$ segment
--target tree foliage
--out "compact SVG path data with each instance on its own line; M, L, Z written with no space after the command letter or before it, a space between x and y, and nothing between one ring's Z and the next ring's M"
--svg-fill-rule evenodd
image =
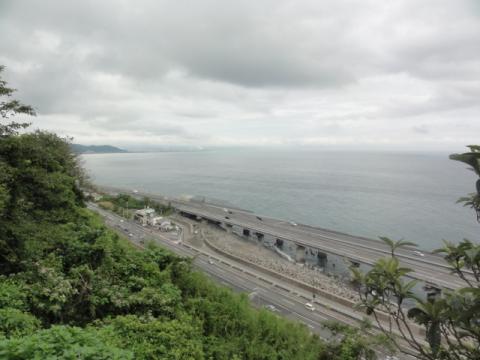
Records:
M0 133L0 137L16 134L18 130L29 126L29 123L20 123L12 121L8 123L3 123L4 120L19 114L36 115L34 109L30 106L22 104L19 100L11 99L12 94L17 90L7 87L7 82L1 77L5 67L0 65Z
M141 209L147 207L153 208L160 214L164 215L168 215L172 213L173 209L170 204L166 205L162 204L147 197L139 198L126 194L121 193L115 196L111 195L104 195L100 201L99 205L106 209L111 210L121 215L128 215L124 210L133 209Z
M251 307L247 297L214 285L208 278L192 269L191 260L177 256L164 249L150 245L142 252L104 225L99 217L85 208L83 195L79 188L83 180L82 171L66 140L50 133L40 131L20 134L16 131L27 124L13 124L0 126L0 359L262 359L266 360L357 359L374 354L368 347L373 344L359 337L359 333L342 328L345 334L336 342L327 345L304 326ZM2 117L6 118L18 113L34 114L32 109L15 101L1 103ZM145 206L150 199L138 200L126 194L110 199L118 206ZM0 94L10 96L13 92L2 79L0 83Z
M442 254L449 265L452 273L457 275L464 283L464 287L456 290L443 289L442 294L433 294L425 299L416 296L412 290L418 282L406 278L412 269L403 267L395 251L402 246L410 245L412 243L396 242L384 237L384 242L390 246L391 256L377 261L373 268L365 274L352 267L353 278L358 284L361 301L359 305L369 314L373 315L385 334L389 336L400 350L405 350L399 343L399 337L419 354L420 358L429 360L444 359L453 360L480 359L480 245L465 239L457 244L445 242L444 247L435 251ZM470 165L480 177L480 146L469 146L472 152L459 155L452 155L451 159L462 161ZM425 334L425 340L419 339L415 326L423 327ZM380 320L380 312L389 315L388 324ZM472 194L471 198L474 203L479 194ZM407 306L413 302L415 306Z

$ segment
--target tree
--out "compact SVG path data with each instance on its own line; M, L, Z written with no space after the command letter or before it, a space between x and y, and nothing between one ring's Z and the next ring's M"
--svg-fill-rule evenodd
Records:
M107 344L99 338L98 332L93 329L83 329L75 327L63 326L54 326L48 329L39 331L31 335L25 337L0 340L0 358L8 360L47 359L78 359L101 360L125 360L134 358L132 352Z
M445 242L444 247L435 251L443 254L453 273L463 280L465 286L454 291L445 289L441 292L422 299L415 295L412 290L418 282L414 280L408 281L404 278L413 270L402 266L395 252L399 248L412 243L396 242L384 237L383 241L390 246L391 254L388 258L379 259L371 270L364 274L356 268L351 269L354 281L359 285L360 305L369 314L374 316L380 328L400 350L405 351L398 339L403 339L414 350L418 353L421 359L432 360L442 359L449 360L480 359L480 244L476 244L466 239L457 244ZM450 155L451 159L467 163L480 177L480 146L469 146L471 153ZM459 200L478 210L480 190L476 193ZM420 340L415 334L414 326L424 327L425 333L425 341ZM382 312L389 315L389 327L379 319ZM414 302L415 306L407 309L406 303Z
M476 145L469 145L470 152L462 154L451 154L450 159L463 162L469 165L474 172L480 177L480 146ZM478 179L476 183L476 193L469 194L469 196L460 198L457 202L460 203L464 203L464 206L469 206L476 211L477 219L480 223L480 179Z
M25 114L35 116L35 111L31 106L23 104L17 100L13 99L11 100L4 100L0 102L0 115L2 119L7 119L18 114ZM18 130L24 128L28 127L31 123L20 123L11 121L13 122L5 124L0 123L0 137L10 136L8 135L16 134ZM5 68L4 66L0 65L0 98L7 97L7 98L11 97L16 90L12 88L7 87L7 82L2 79L1 75Z
M394 256L395 251L400 248L408 246L417 246L415 243L406 241L402 239L395 241L387 237L381 236L380 239L381 240L390 248L391 252L391 256Z
M71 153L68 140L51 133L37 131L18 134L27 124L11 123L0 127L0 359L203 359L297 359L302 360L371 358L374 354L369 348L371 341L358 336L358 331L341 328L343 332L327 351L325 343L301 324L252 308L247 296L233 293L230 289L217 286L204 275L193 270L193 260L180 257L164 249L149 245L145 251L138 250L125 238L105 226L100 217L84 207L82 194L78 185L82 180L77 158ZM161 209L172 210L147 199L141 200L125 194L108 200L118 207L142 208L148 202ZM33 114L33 110L17 101L1 102L1 121L18 113ZM13 92L2 79L0 95L10 96Z

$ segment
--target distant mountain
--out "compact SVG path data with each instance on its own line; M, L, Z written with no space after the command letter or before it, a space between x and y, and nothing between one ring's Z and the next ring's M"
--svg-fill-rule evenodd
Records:
M109 145L88 145L74 144L70 144L71 148L74 153L83 154L106 153L124 153L128 152L128 151Z

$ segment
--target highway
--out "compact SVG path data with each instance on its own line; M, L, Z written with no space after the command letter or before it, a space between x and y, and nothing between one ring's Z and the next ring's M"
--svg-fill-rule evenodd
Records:
M263 307L278 315L303 323L314 333L325 339L329 338L329 332L321 324L326 321L335 321L354 326L363 318L363 314L345 308L339 305L331 304L324 306L321 299L317 298L313 301L308 293L290 284L255 271L220 255L197 249L181 241L174 241L160 233L123 218L117 215L99 208L96 204L88 203L88 208L100 214L104 219L106 224L121 235L128 237L131 242L142 249L147 241L153 241L162 246L181 256L193 258L193 265L214 281L230 288L237 292L247 293L251 303L258 307ZM312 302L316 308L313 312L305 307L305 302ZM413 359L414 357L400 353L398 359ZM184 227L182 233L188 235L188 230Z
M169 203L178 210L203 218L248 229L253 233L257 232L269 235L278 239L290 241L303 246L315 248L328 254L334 254L356 262L372 265L380 258L390 255L390 249L381 241L301 224L293 226L290 222L257 215L249 211L239 209L229 208L229 212L225 212L225 207L202 202L181 200L141 191L137 191L133 196L141 197L146 196L153 200L163 203ZM414 270L408 276L414 279L420 280L439 287L454 289L466 286L463 281L451 273L450 269L442 256L422 251L423 257L416 252L415 248L409 247L395 251L403 265ZM99 187L104 191L110 193L131 193L131 190L109 187Z
M139 191L134 196L147 196L153 200L165 203L170 202L177 210L203 218L247 229L251 231L269 235L278 239L291 241L303 246L315 248L328 254L334 254L356 262L372 265L380 258L390 255L390 249L381 241L342 233L335 231L299 224L293 225L289 222L258 215L244 210L229 208L227 213L222 206L194 201L187 201ZM413 269L409 277L445 288L454 289L465 286L465 283L456 276L452 275L448 265L440 255L430 253L422 251L423 256L415 252L415 248L411 247L397 250L397 254L402 264ZM103 190L111 193L126 192L129 190L103 186Z
M309 301L306 297L295 295L289 291L284 289L286 285L277 286L269 281L263 280L261 275L255 274L251 270L241 269L238 264L232 264L224 259L219 259L217 255L212 255L198 251L184 243L176 243L164 236L141 226L131 221L126 220L115 214L106 211L93 204L89 204L88 207L101 215L104 219L106 224L116 231L127 237L139 247L143 247L145 242L154 239L158 243L181 256L194 257L194 265L216 282L227 286L236 291L247 293L252 302L258 306L273 305L278 314L304 323L313 332L325 337L327 335L320 324L326 320L339 320L340 315L332 311L325 311L317 306L315 312L305 309L305 302ZM342 316L344 322L354 325L356 321L346 316Z
M375 240L312 227L299 224L294 226L287 222L256 215L249 212L234 210L227 213L220 207L202 203L188 202L174 203L178 210L212 220L248 229L252 232L267 234L279 239L292 241L297 244L318 249L331 254L335 254L356 262L373 265L378 259L390 255L390 250L383 242ZM445 288L457 288L466 284L456 276L452 275L448 266L441 256L425 252L421 256L414 252L415 248L398 249L397 254L402 264L415 270L410 277L432 283Z

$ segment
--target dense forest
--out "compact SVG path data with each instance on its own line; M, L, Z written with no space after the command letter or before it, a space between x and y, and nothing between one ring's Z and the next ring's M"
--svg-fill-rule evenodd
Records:
M191 260L177 256L160 247L150 246L144 250L135 248L126 240L107 228L97 215L86 209L82 190L83 173L67 141L51 133L37 131L18 134L28 123L3 123L0 128L0 359L289 359L355 359L365 354L373 356L367 341L362 341L357 330L348 329L335 341L325 343L301 324L288 321L264 310L251 308L247 297L215 285L202 274L193 270ZM33 114L33 109L17 102L2 102L2 116L3 120L17 113ZM13 92L2 81L2 96Z
M113 358L224 359L240 358L261 359L316 359L325 351L325 345L302 326L288 322L264 311L257 311L251 308L246 297L233 294L229 290L215 286L202 275L192 270L190 260L178 257L161 248L151 246L144 251L137 250L103 225L100 219L83 206L82 192L78 190L80 172L66 142L51 133L36 133L3 137L0 142L0 244L0 282L0 358L24 359L49 357L106 359Z

